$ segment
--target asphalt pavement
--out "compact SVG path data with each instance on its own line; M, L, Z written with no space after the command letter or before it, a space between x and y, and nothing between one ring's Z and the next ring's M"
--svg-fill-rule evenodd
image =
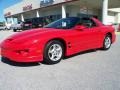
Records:
M117 35L117 39L116 43L113 44L110 50L106 51L98 50L88 51L68 58L63 60L59 63L54 65L49 65L38 63L25 64L19 63L10 62L10 61L3 58L1 58L0 63L0 90L120 90L120 35ZM13 34L13 32L9 31L0 31L0 41L1 41L11 34Z

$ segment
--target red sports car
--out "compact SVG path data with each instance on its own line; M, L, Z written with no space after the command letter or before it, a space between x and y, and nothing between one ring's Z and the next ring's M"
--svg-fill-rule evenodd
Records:
M65 56L67 56L75 54L80 52L83 51L91 49L103 48L104 50L108 50L111 46L111 45L115 40L116 37L115 34L114 28L111 26L107 26L103 25L100 21L94 18L90 18L86 17L82 18L74 17L70 17L62 19L61 19L52 23L48 25L43 28L35 29L30 30L21 32L13 35L9 37L1 43L1 51L2 56L7 58L13 61L18 62L40 62L44 61L49 64L55 64L61 61L61 59Z

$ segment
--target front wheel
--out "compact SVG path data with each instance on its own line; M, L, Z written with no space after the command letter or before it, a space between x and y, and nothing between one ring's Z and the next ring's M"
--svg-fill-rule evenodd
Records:
M56 40L52 40L54 41L50 41L46 46L44 52L44 59L45 63L50 64L55 64L60 62L64 55L64 47L62 43Z
M111 37L110 35L107 35L104 40L103 47L104 50L108 50L111 46L112 42Z

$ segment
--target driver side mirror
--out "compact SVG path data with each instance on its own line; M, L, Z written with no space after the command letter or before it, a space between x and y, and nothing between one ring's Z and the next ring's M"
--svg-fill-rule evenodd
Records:
M80 30L81 31L86 28L84 25L76 25L75 28L76 30Z

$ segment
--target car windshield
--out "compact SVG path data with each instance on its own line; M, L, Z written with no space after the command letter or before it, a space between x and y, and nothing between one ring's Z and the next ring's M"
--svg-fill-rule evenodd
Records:
M74 27L79 21L80 19L76 17L71 17L67 18L61 19L49 24L46 26L44 27L46 28L50 28L63 29L70 29Z

